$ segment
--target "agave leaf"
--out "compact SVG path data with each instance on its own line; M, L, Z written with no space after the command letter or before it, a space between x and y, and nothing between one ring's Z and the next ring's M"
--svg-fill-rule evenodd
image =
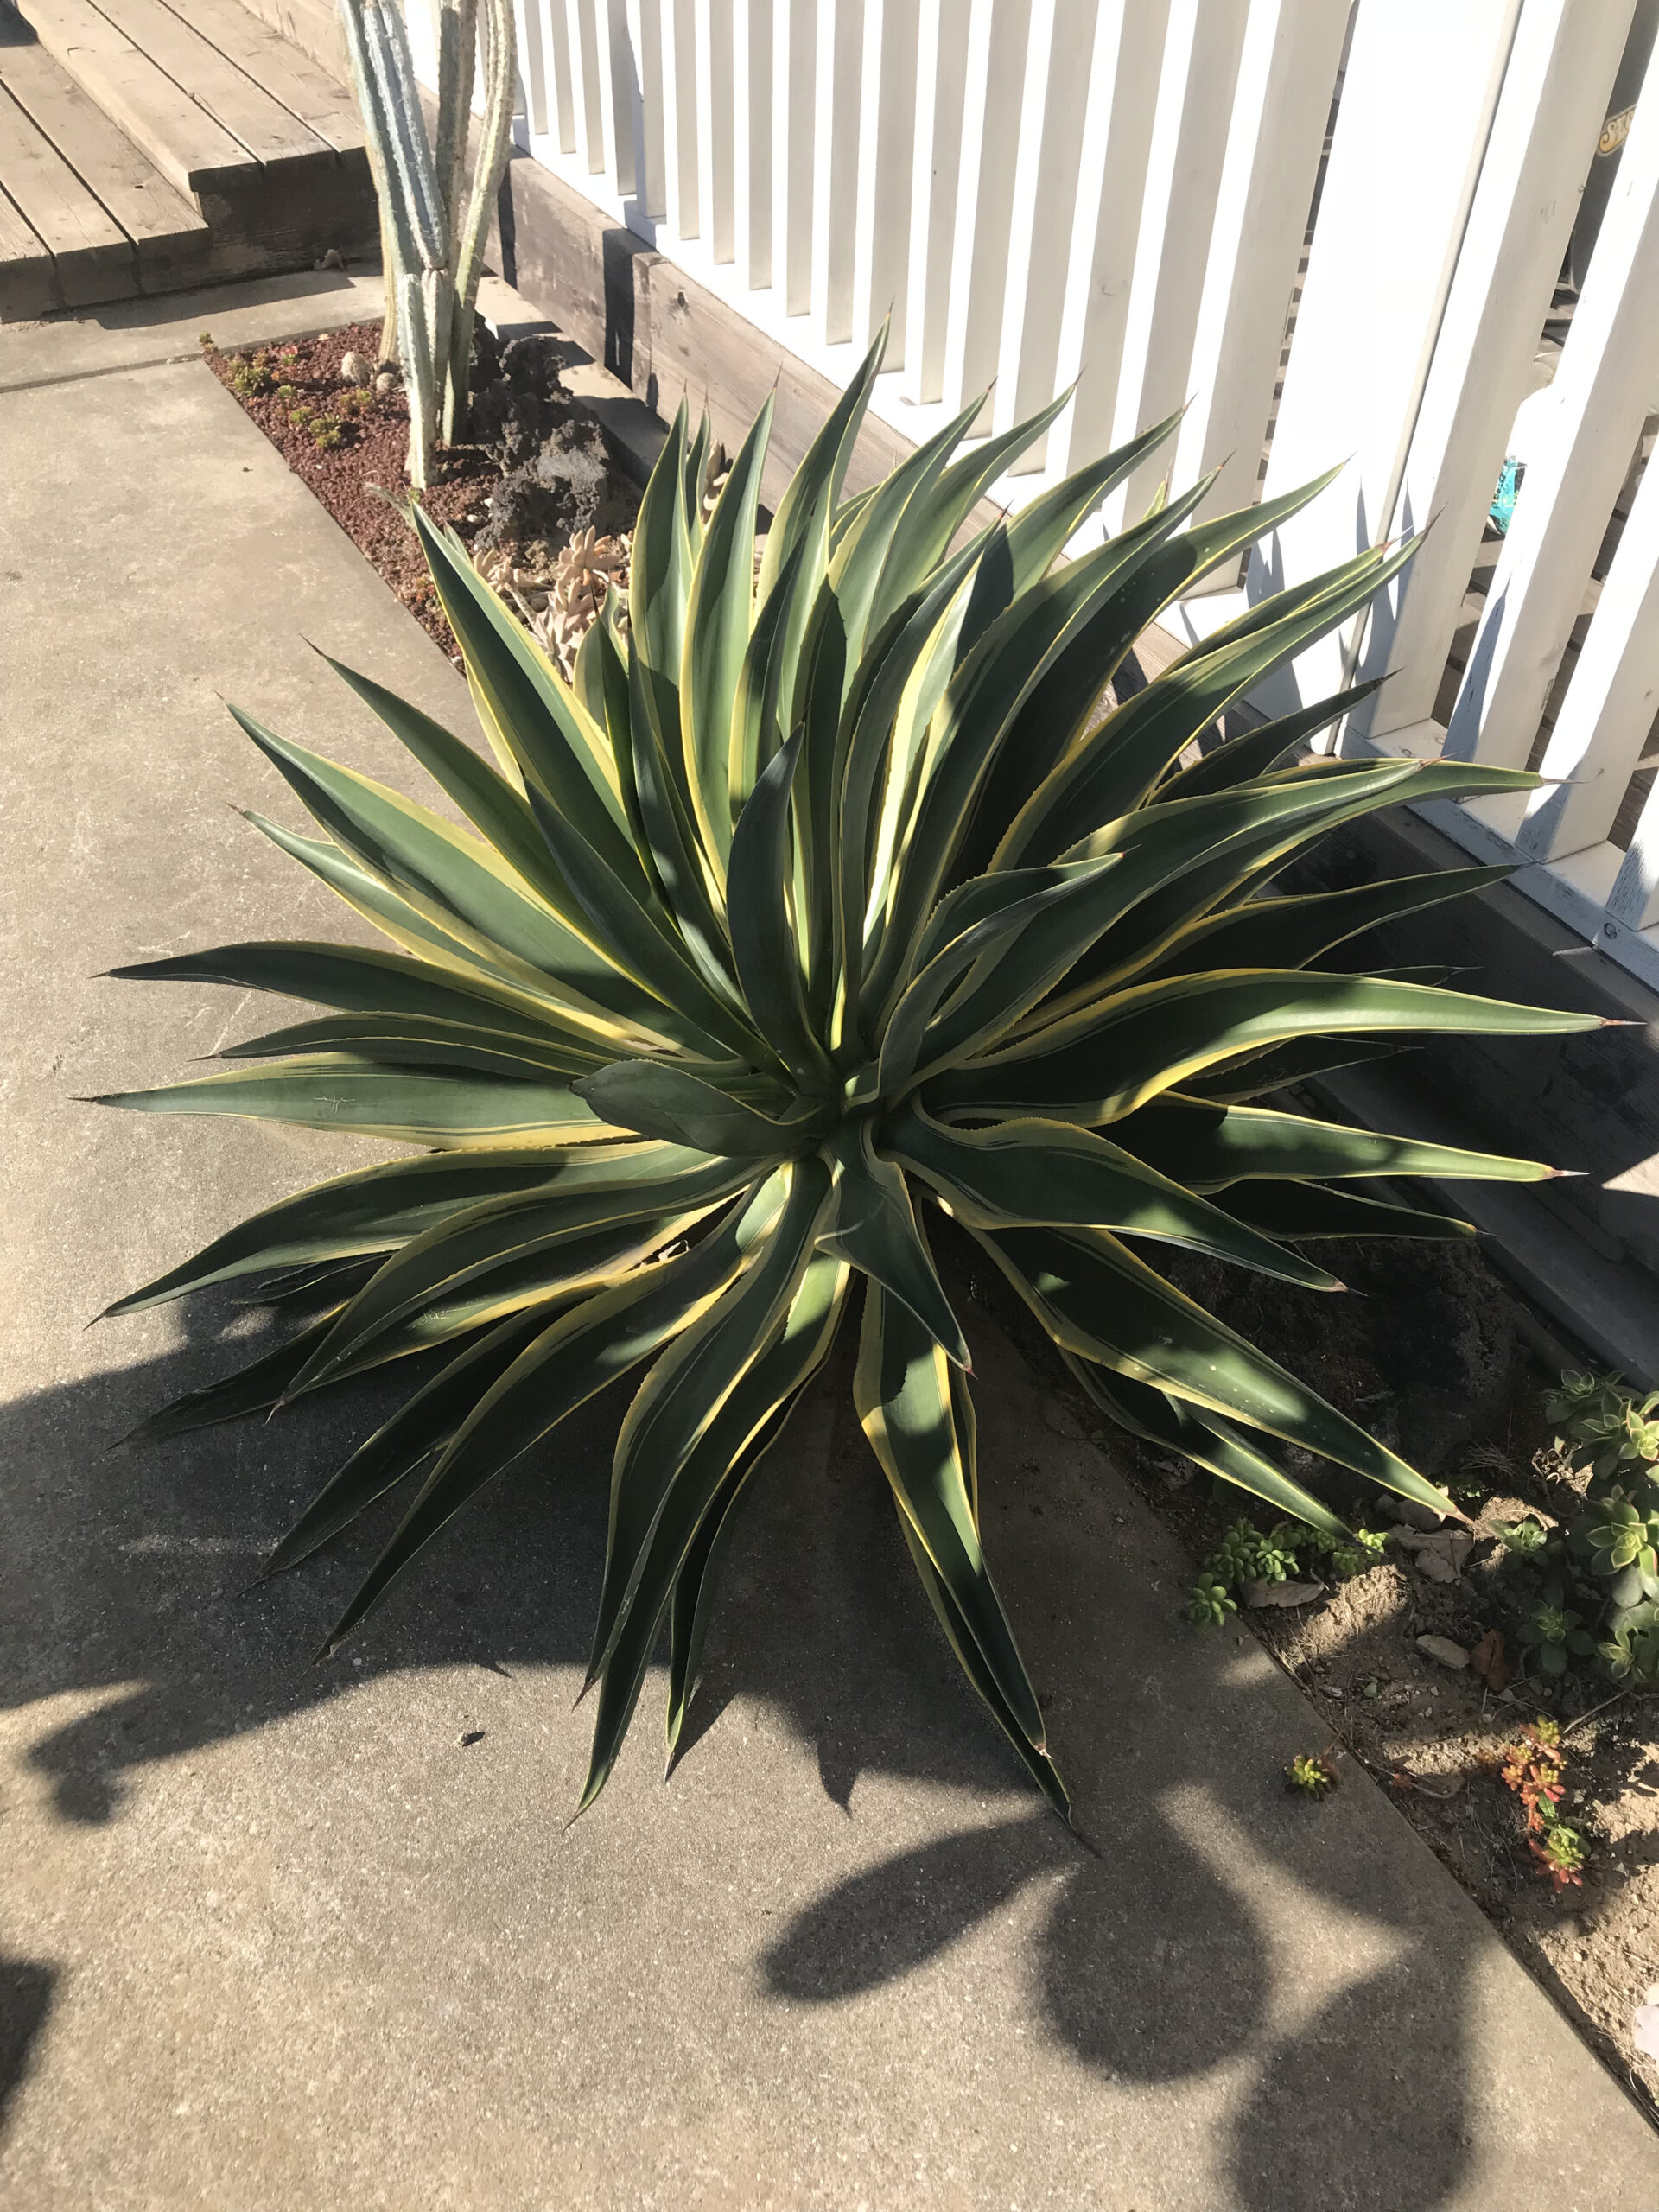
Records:
M1332 1179L1360 1176L1433 1177L1443 1179L1529 1181L1547 1179L1560 1173L1539 1162L1437 1145L1262 1108L1219 1106L1168 1092L1113 1126L1116 1141L1192 1191L1211 1192L1243 1178Z
M1088 842L1103 858L1114 849L1119 856L1118 872L1091 909L1090 931L1077 934L1070 959L1047 971L1056 990L1038 1007L1039 993L1009 1003L1006 1019L997 1019L995 1001L988 1015L1011 1038L1093 1003L1153 962L1165 941L1179 930L1192 906L1206 903L1215 886L1235 883L1241 873L1260 866L1264 849L1277 855L1299 844L1336 817L1349 818L1365 804L1386 804L1413 772L1408 763L1339 764L1320 776L1288 775L1181 802L1149 804ZM954 1038L947 1034L945 1049L957 1058L974 1046L954 1050Z
M971 1361L963 1332L939 1281L899 1168L876 1154L868 1121L841 1123L831 1145L837 1168L834 1225L820 1236L821 1248L859 1269L915 1318L916 1325L938 1344L947 1358L965 1370Z
M448 1361L385 1423L355 1449L291 1527L266 1561L262 1579L289 1570L322 1547L434 1452L442 1449L467 1414L519 1355L549 1325L540 1309L510 1318Z
M1470 892L1506 880L1515 871L1511 865L1456 869L1359 886L1345 890L1278 898L1262 898L1211 915L1187 927L1156 963L1159 974L1192 973L1200 967L1295 967L1321 957L1366 931Z
M981 1545L976 1504L976 1438L969 1401L957 1390L943 1350L914 1313L873 1281L868 1293L853 1395L859 1415L902 1514L950 1599L1022 1738L1039 1754L1046 1749L1041 1711L989 1575Z
M808 597L803 577L808 547L798 543L775 589L759 607L745 647L734 691L728 758L728 801L731 822L734 827L761 771L780 748L786 734L779 725L779 702L785 685L785 663L789 664L788 689L792 697L792 658L786 636L788 624Z
M1301 1038L1282 1046L1249 1052L1219 1064L1212 1071L1184 1081L1182 1092L1216 1104L1245 1103L1343 1068L1395 1057L1402 1048L1389 1042L1362 1038L1330 1038L1317 1036Z
M372 781L276 737L233 709L232 712L330 835L405 903L471 955L535 989L552 976L569 973L588 998L636 1021L672 1025L680 976L665 959L641 969L638 931L630 944L632 959L604 931L611 910L632 911L620 889L594 924L574 887L564 887L564 910L557 913L534 896L486 843L462 836L436 817ZM660 972L662 988L652 990L652 974Z
M780 1122L683 1069L661 1061L620 1061L581 1081L579 1092L598 1115L622 1116L614 1125L702 1150L750 1159L784 1157L799 1147L802 1135L820 1118L811 1101L786 1122Z
M898 1516L901 1530L922 1586L949 1643L973 1688L983 1700L1040 1790L1061 1818L1071 1823L1071 1803L1061 1775L1050 1753L1031 1744L975 1640L969 1622L933 1565L911 1521L901 1509Z
M537 1148L403 1159L333 1179L283 1200L214 1240L192 1258L111 1306L109 1317L140 1311L213 1284L281 1267L303 1267L394 1250L438 1224L487 1200L556 1189L576 1190L595 1176L660 1175L666 1147L630 1141L564 1153Z
M445 615L462 648L470 683L499 752L516 761L529 793L537 791L560 810L627 887L643 892L645 880L628 831L607 741L548 659L476 571L462 550L433 527L417 505L412 517Z
M906 958L946 880L968 830L982 785L1025 702L1063 646L1112 600L1141 551L1135 533L1128 533L1031 586L982 635L948 683L935 721L914 817L903 829L903 863L893 874L880 954L872 967L868 1002L884 1010L902 974Z
M575 1024L550 1003L485 974L450 975L425 961L377 950L295 942L238 944L112 969L111 976L138 980L177 980L226 983L366 1014L476 1025L557 1049L562 1044L575 1051L602 1051L606 1039Z
M729 997L733 982L726 929L711 884L710 868L696 826L664 749L664 734L677 745L677 728L663 733L648 702L655 677L640 654L630 653L626 671L630 716L639 736L629 747L634 804L638 810L650 876L673 925L718 999Z
M747 1058L760 1042L734 1001L712 985L706 971L693 960L678 935L632 896L629 890L606 870L574 830L532 797L543 830L594 928L627 971L696 1024L698 1031Z
M1306 971L1246 970L1177 977L1126 990L1092 1015L1071 1016L996 1057L932 1080L925 1102L931 1110L1021 1111L1039 1108L1047 1115L1094 1125L1122 1116L1187 1077L1249 1047L1274 1044L1303 1034L1387 1030L1421 1033L1567 1034L1602 1026L1598 1016L1522 1006L1409 983Z
M651 1370L623 1421L613 1465L606 1563L588 1677L590 1686L610 1664L637 1595L655 1534L679 1481L704 1434L757 1356L781 1329L809 1267L832 1185L828 1165L817 1157L793 1163L779 1173L786 1194L772 1227L757 1243L747 1267L720 1299L685 1329ZM677 1558L645 1595L634 1650L622 1673L635 1666L634 1696L671 1589ZM616 1745L595 1743L595 1763L613 1755ZM702 1514L700 1508L684 1531L688 1540Z
M94 1103L148 1112L235 1116L442 1147L584 1143L614 1135L569 1085L514 1080L459 1071L447 1073L385 1067L342 1053L310 1055L276 1071L238 1071L161 1089L100 1096Z
M906 1107L883 1124L883 1149L920 1175L962 1221L991 1228L1012 1224L1099 1227L1184 1245L1310 1288L1332 1291L1343 1287L1327 1271L1249 1231L1228 1211L1210 1205L1098 1135L1057 1122L1016 1120L971 1133L947 1129L912 1107Z
M1207 1411L1242 1421L1445 1514L1456 1511L1447 1498L1395 1455L1243 1338L1209 1315L1109 1235L1038 1229L970 1230L1062 1348Z
M1432 1211L1409 1208L1312 1183L1281 1179L1260 1182L1241 1181L1229 1185L1217 1203L1241 1220L1258 1226L1273 1235L1301 1240L1361 1236L1456 1241L1471 1239L1478 1233L1470 1223Z
M327 1261L280 1271L232 1300L237 1305L251 1307L276 1307L314 1298L318 1290L358 1287L375 1263L372 1258L343 1261Z
M1309 762L1267 779L1255 788L1311 792L1330 804L1308 814L1292 814L1283 823L1267 817L1255 833L1246 832L1166 882L1096 943L1069 981L1062 1004L1077 1006L1106 985L1116 988L1145 972L1182 941L1185 931L1220 906L1234 904L1256 883L1316 838L1370 811L1400 803L1535 789L1539 779L1529 772L1460 764L1383 760ZM1076 859L1096 844L1103 849L1116 841L1098 832L1065 858Z
M885 321L860 366L814 440L777 506L763 556L758 588L762 605L771 597L792 553L811 527L818 512L828 517L836 507L886 349L888 330Z
M340 1308L336 1306L268 1351L230 1374L180 1395L142 1422L123 1441L129 1443L151 1443L268 1409L277 1402L316 1344L326 1337Z
M893 771L893 743L908 698L919 688L942 692L955 660L962 623L971 595L972 581L1007 535L1001 529L978 536L942 567L926 591L912 594L894 613L870 653L842 711L831 785L840 794L840 836L834 919L836 957L842 969L847 1031L857 1030L874 872L887 810L884 786Z
M733 1510L751 1474L775 1443L830 1353L845 1307L851 1270L832 1255L819 1253L810 1261L778 1338L747 1367L689 1458L652 1542L653 1562L678 1560L672 1587L667 1728L668 1752L672 1758L696 1684L708 1622L708 1601L721 1550L734 1522Z
M733 1160L670 1152L658 1177L596 1177L547 1192L491 1199L432 1227L391 1257L347 1305L331 1334L294 1385L295 1391L311 1387L371 1340L401 1320L467 1289L489 1296L492 1282L505 1274L505 1294L518 1303L518 1290L574 1290L624 1272L748 1180L748 1167Z
M1374 552L1363 553L1334 574L1338 581L1281 596L1291 603L1271 623L1244 630L1236 623L1173 664L1100 728L1080 735L1023 807L996 852L994 866L1016 866L1061 856L1077 857L1077 826L1106 823L1143 801L1181 752L1267 672L1341 624L1412 556L1408 545L1386 558Z
M243 818L333 890L349 906L406 950L430 962L446 976L480 977L493 982L512 982L501 968L425 916L330 840L308 838L289 830L251 810L245 810Z
M691 1250L656 1268L640 1270L570 1309L531 1343L478 1402L442 1452L418 1496L327 1640L321 1656L332 1655L454 1514L566 1415L677 1335L718 1297L741 1266L749 1243L767 1227L781 1199L775 1176L733 1208L718 1228Z
M556 874L522 790L445 727L372 678L325 654L323 659L399 740L484 838L542 899L562 912L569 906L569 895Z
M294 1025L222 1048L217 1057L228 1059L267 1058L289 1054L337 1052L382 1065L468 1069L527 1082L588 1074L608 1062L605 1052L490 1030L470 1022L451 1022L401 1015L342 1014Z
M812 995L827 1010L830 992L828 969L834 949L834 912L839 874L836 855L840 825L838 776L845 756L841 734L844 710L859 687L869 652L891 650L916 560L905 541L906 522L927 494L979 409L976 400L896 468L836 547L812 607L798 664L797 686L787 723L803 728L803 761L794 792L798 836L798 906Z
M1159 507L1108 544L1118 556L1109 569L1116 586L1074 625L1020 708L974 806L958 855L958 874L980 873L992 865L1010 823L1090 728L1104 689L1166 595L1167 571L1165 551L1185 544L1174 535L1206 495L1214 478L1205 478L1172 504Z
M920 789L920 756L934 714L951 676L991 623L1023 592L1044 575L1094 507L1177 426L1179 416L1173 416L1127 445L1081 468L994 531L976 551L970 584L955 592L933 650L919 661L895 718L888 749L888 778L867 880L873 903L868 927L871 951L880 944L880 919L903 823L912 817ZM1043 734L1033 713L1022 716L1018 734L991 769L994 786L1028 732L1040 742ZM1094 690L1096 696L1110 671L1103 670ZM977 863L970 858L963 862L969 872ZM993 804L982 799L982 815Z
M1061 1358L1088 1396L1120 1426L1130 1433L1178 1452L1236 1486L1335 1538L1351 1536L1349 1527L1226 1422L1213 1415L1203 1419L1181 1401L1064 1351Z
M734 954L745 996L761 1035L797 1077L829 1079L829 1061L812 1026L788 899L791 800L802 739L798 731L767 766L754 785L731 841L728 887L728 908Z
M690 589L679 688L691 796L703 844L719 878L723 869L732 836L730 760L732 714L752 623L755 525L772 412L768 397L735 459L698 553Z
M1342 719L1380 688L1386 678L1374 678L1223 741L1189 765L1173 770L1159 787L1158 797L1161 801L1199 796L1253 779L1281 765L1290 765L1313 736Z
M979 1042L1002 1026L994 1011L987 1017L986 1007L1011 998L1020 1007L1040 996L1071 965L1077 948L1097 931L1102 880L1120 856L1107 855L1076 869L1015 871L997 880L1010 890L1029 885L1021 896L973 902L991 908L941 947L901 996L883 1034L877 1087L885 1096L899 1097L928 1070L962 1057L955 1039L964 1034ZM970 987L957 997L944 1015L937 1010L965 976ZM965 898L957 906L960 915L971 910Z

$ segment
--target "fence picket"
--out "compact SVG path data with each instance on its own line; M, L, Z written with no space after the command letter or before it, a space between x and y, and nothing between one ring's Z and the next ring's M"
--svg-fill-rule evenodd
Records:
M1518 406L1536 381L1535 354L1632 13L1631 0L1529 0L1519 22L1389 530L1397 535L1434 524L1409 568L1374 607L1358 672L1366 677L1394 670L1391 680L1351 721L1347 735L1380 741L1430 718Z
M1072 405L1051 442L1057 465L1075 468L1107 450L1110 443L1157 91L1171 0L1102 0L1094 46L1058 362L1057 383L1077 385Z
M1244 593L1252 600L1288 581L1318 574L1383 535L1391 514L1510 44L1521 0L1360 0L1264 487L1270 498L1313 479L1345 453L1353 456L1332 487L1255 551L1248 569ZM1265 713L1338 690L1349 663L1349 640L1334 637L1311 649L1258 696ZM1227 620L1227 601L1210 601L1212 620Z
M851 343L855 352L866 351L883 318L892 316L887 365L895 370L904 366L910 232L906 205L911 188L918 101L917 71L919 8L917 0L868 0L860 105Z
M1113 442L1128 439L1141 428L1180 407L1191 395L1194 340L1248 11L1245 0L1174 0L1148 162L1148 175L1124 339L1124 360L1113 427ZM1140 516L1171 467L1166 453L1149 456L1114 497L1107 511L1110 525Z
M1243 44L1187 379L1192 401L1176 448L1173 474L1177 487L1185 487L1213 468L1222 473L1200 515L1221 514L1248 505L1257 493L1263 432L1269 419L1317 171L1346 29L1345 11L1322 0L1252 0Z
M1569 779L1532 796L1516 841L1519 850L1539 860L1560 859L1607 839L1659 707L1659 467L1645 471L1540 766L1545 776Z
M913 146L903 395L913 406L938 403L944 397L953 249L955 244L968 61L967 41L957 35L956 0L921 0L918 29L917 113ZM953 19L948 27L943 18L948 6Z
M1651 72L1636 114L1552 390L1547 426L1529 464L1448 727L1446 749L1450 756L1520 766L1528 760L1546 700L1580 607L1586 582L1655 391L1659 339L1659 72Z

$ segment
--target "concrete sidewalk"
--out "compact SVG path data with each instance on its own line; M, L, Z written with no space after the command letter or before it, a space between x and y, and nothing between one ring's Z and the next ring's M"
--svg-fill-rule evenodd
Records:
M228 810L295 810L219 702L226 693L282 731L404 782L391 747L302 642L305 636L470 729L463 684L204 367L155 338L138 367L83 330L0 336L0 685L7 880L4 1388L0 1447L0 2198L20 2211L585 2212L585 2208L1074 2212L1659 2212L1659 2141L1403 1821L1362 1777L1317 1808L1286 1797L1284 1762L1325 1744L1319 1717L1243 1634L1199 1637L1178 1616L1186 1570L1170 1537L975 1313L987 1535L1096 1857L1044 1812L959 1679L915 1587L839 1372L760 1484L727 1573L694 1746L664 1789L653 1690L610 1790L573 1829L590 1715L573 1712L602 1554L612 1404L598 1408L477 1506L340 1663L304 1663L359 1567L363 1542L258 1595L239 1595L260 1553L372 1415L365 1402L113 1456L105 1447L159 1402L234 1363L213 1316L164 1312L85 1332L105 1303L264 1201L370 1154L294 1132L103 1114L74 1096L166 1079L231 1034L279 1018L228 994L91 981L114 963L248 935L346 934L347 917ZM303 297L248 311L244 342L318 324Z

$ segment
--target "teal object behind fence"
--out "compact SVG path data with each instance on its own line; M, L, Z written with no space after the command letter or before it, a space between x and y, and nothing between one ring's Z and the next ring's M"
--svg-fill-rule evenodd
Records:
M1505 459L1496 495L1489 511L1491 519L1501 534L1506 534L1513 517L1521 483L1524 474L1524 464L1511 457Z

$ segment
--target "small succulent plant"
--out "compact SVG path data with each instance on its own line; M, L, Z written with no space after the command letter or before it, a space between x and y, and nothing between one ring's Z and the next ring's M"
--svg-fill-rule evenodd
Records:
M1287 1788L1318 1802L1338 1784L1339 1776L1331 1758L1325 1754L1303 1754L1294 1757L1285 1770Z
M1641 1688L1659 1688L1659 1391L1638 1401L1617 1375L1599 1379L1570 1370L1544 1403L1558 1427L1557 1446L1577 1472L1588 1474L1582 1510L1567 1526L1565 1550L1568 1562L1581 1572L1580 1590L1602 1595L1601 1642L1585 1643L1597 1651L1615 1679Z
M1541 1523L1530 1518L1513 1522L1500 1522L1493 1524L1492 1533L1500 1543L1506 1556L1525 1560L1537 1558L1546 1548L1548 1533Z
M1236 1605L1225 1584L1205 1573L1193 1586L1189 1595L1188 1615L1194 1625L1222 1626L1229 1616L1236 1612Z
M1501 1773L1504 1784L1516 1796L1524 1809L1529 1852L1548 1875L1557 1895L1569 1886L1580 1886L1586 1854L1582 1834L1562 1818L1559 1808L1565 1793L1565 1760L1560 1725L1544 1716L1522 1729L1518 1738L1504 1748Z

